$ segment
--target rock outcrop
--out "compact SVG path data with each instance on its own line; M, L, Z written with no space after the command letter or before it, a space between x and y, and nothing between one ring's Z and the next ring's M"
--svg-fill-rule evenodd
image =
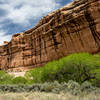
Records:
M1 46L0 47L0 68L3 69L24 70L36 67L39 67L45 64L50 61L66 56L73 53L83 52L96 53L100 51L100 0L75 0L75 1L61 8L56 11L49 14L41 19L39 23L33 28L28 30L23 33L14 34L10 42L5 42L5 45Z

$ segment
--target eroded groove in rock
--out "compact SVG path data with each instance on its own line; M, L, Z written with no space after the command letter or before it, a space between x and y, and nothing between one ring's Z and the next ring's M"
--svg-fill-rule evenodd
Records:
M98 39L100 42L100 33L98 33L96 29L96 25L93 18L92 19L91 15L88 10L89 8L89 6L87 6L85 11L85 15L87 22L88 20L90 30L96 43L96 46L97 44L99 48L100 44L98 43Z
M26 31L22 33L18 33L12 36L12 38L10 42L6 42L6 40L4 45L0 46L0 69L20 70L26 70L31 68L38 67L45 65L46 63L50 61L55 60L73 53L86 52L92 53L96 53L100 51L100 0L73 0L75 1L49 14L41 19L37 25L33 28Z

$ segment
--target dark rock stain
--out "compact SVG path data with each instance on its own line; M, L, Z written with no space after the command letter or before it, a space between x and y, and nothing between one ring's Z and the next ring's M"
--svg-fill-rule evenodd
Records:
M38 32L39 36L39 42L40 54L40 64L41 62L41 49L42 51L41 47L42 43L41 42L41 36L40 32Z
M87 6L84 12L86 20L88 21L90 30L95 41L97 47L98 45L100 49L100 44L98 43L98 39L100 42L100 33L97 32L96 27L96 22L95 24L94 20L88 10L89 6Z

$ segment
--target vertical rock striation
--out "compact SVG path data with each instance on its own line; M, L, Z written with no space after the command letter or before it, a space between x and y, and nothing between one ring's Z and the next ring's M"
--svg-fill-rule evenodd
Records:
M29 69L34 67L38 67L43 65L50 61L55 60L73 53L84 52L95 53L100 51L100 0L75 0L75 1L61 8L56 11L49 14L41 19L39 23L33 28L28 30L23 33L14 34L10 42L5 42L5 45L1 46L0 47L0 68L3 69L24 70Z

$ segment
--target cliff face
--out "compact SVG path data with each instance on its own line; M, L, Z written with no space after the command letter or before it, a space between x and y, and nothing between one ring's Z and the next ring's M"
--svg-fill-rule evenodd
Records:
M73 3L69 4L58 10L49 14L41 19L39 23L33 28L24 32L25 33L20 33L13 35L12 39L9 43L5 42L5 45L1 46L0 49L0 65L1 69L12 69L17 70L23 69L23 70L41 66L45 64L50 61L66 56L73 53L84 52L95 53L100 51L100 0L75 0Z

